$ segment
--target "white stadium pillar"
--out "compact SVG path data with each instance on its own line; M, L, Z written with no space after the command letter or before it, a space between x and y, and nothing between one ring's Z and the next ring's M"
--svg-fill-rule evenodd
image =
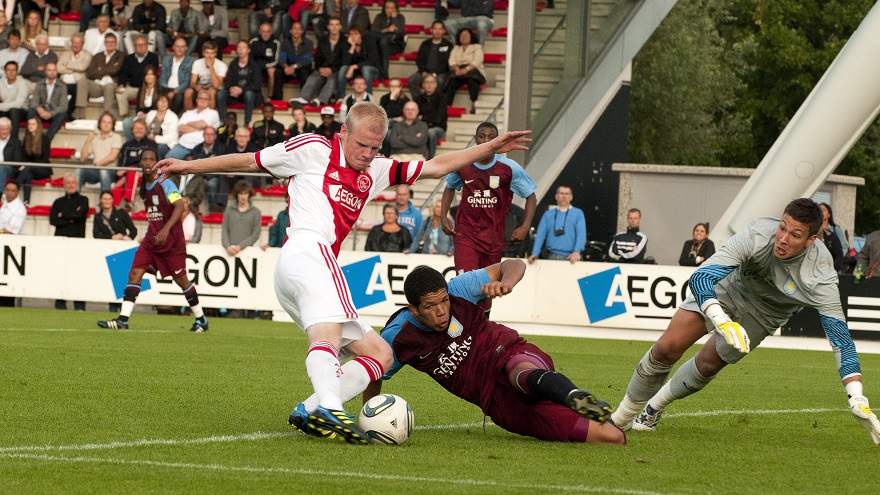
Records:
M757 216L780 215L786 204L794 198L811 196L824 182L880 112L880 9L880 2L873 7L802 105L714 228L712 234L714 241L722 243Z

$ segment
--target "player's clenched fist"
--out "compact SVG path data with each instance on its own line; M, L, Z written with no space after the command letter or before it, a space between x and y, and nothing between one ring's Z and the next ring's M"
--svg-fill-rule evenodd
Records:
M501 281L495 281L485 284L480 290L485 294L487 298L491 298L500 297L510 293L513 290L511 285Z
M849 397L849 406L852 413L858 422L868 430L875 444L880 445L880 422L875 414L870 409L868 400L865 396L859 395Z

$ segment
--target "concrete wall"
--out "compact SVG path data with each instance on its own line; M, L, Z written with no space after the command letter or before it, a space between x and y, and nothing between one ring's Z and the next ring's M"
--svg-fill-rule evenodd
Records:
M618 232L626 229L626 215L629 208L639 208L642 212L642 230L648 237L647 255L652 256L661 264L676 265L684 242L690 239L693 226L700 222L710 222L710 240L711 230L726 210L752 173L754 169L677 166L646 164L626 164L618 163L613 165L612 170L619 173ZM819 189L814 197L823 201L829 198L837 224L852 235L854 227L855 207L857 187L865 184L863 178L838 175L832 175ZM765 211L764 215L779 217L782 211Z

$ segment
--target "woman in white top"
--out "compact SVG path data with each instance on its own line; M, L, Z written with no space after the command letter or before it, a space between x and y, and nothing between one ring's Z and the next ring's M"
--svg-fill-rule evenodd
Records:
M154 140L158 145L158 151L161 159L177 144L179 136L178 131L178 118L176 114L169 109L170 103L167 95L163 94L157 97L156 104L156 109L149 112L146 116L146 121L148 129L148 137Z
M85 183L100 183L101 190L111 190L118 174L114 171L106 169L107 166L115 166L124 140L121 135L114 132L115 118L110 112L104 112L100 117L98 123L98 130L90 132L81 151L80 160L86 162L91 161L94 166L106 167L102 169L77 169L80 190Z
M467 85L471 102L470 113L475 114L475 103L479 95L480 86L486 82L483 65L484 55L481 45L474 39L475 35L471 30L464 28L457 35L458 44L450 51L449 62L451 72L446 92L448 100L448 105L452 105L456 91L463 84Z

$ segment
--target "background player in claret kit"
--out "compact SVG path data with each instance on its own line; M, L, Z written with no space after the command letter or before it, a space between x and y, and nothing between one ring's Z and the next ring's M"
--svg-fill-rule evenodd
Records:
M488 320L476 302L508 294L524 275L525 265L522 260L506 260L485 268L458 275L449 282L435 269L424 266L415 268L405 280L404 291L409 304L390 318L380 335L393 349L394 363L382 378L387 381L406 364L427 374L451 393L478 406L499 426L509 431L543 440L623 444L627 440L622 430L605 421L611 411L610 407L587 391L576 387L567 377L555 370L552 359L539 348L523 339L515 330ZM364 395L365 402L382 390L382 380L370 384Z
M510 241L519 243L525 240L535 212L537 201L535 193L536 184L515 161L496 154L482 159L448 176L446 188L443 193L440 214L444 232L453 236L455 267L458 273L479 269L499 262L507 245L504 233L505 220L515 194L526 199L524 222L515 230ZM488 121L478 125L475 140L478 145L490 141L498 136L498 128ZM457 190L462 190L462 197L456 213L454 226L448 218L448 213ZM485 300L481 304L487 311L491 306L491 301Z
M129 274L128 284L125 289L120 314L116 319L97 322L100 328L125 329L129 328L129 318L140 290L143 276L148 273L163 277L171 276L181 289L196 319L189 331L203 332L208 330L208 322L201 307L195 285L188 278L186 272L186 245L181 222L184 206L180 193L172 181L159 182L154 167L158 160L157 151L148 147L142 152L140 162L143 173L143 182L140 189L140 194L145 206L149 223L148 230L135 254Z
M849 398L849 407L855 417L870 433L875 443L880 444L880 424L863 393L859 360L842 311L837 277L830 254L821 242L815 242L824 219L819 206L810 199L802 198L788 203L781 219L763 217L753 220L747 227L730 238L726 244L695 271L689 282L694 296L685 300L675 314L665 332L639 363L627 388L625 396L611 420L623 429L654 430L664 410L672 401L686 397L704 388L725 365L735 363L805 306L816 308L837 360L838 370ZM695 356L682 365L664 386L664 381L675 363L707 330L713 333Z
M367 443L367 436L343 408L343 404L363 391L370 382L378 379L392 362L391 350L372 328L359 319L344 276L336 261L341 243L352 227L366 203L391 185L412 183L420 177L439 178L484 157L517 149L525 150L528 131L511 132L479 146L442 155L428 161L400 162L377 155L387 130L387 118L383 109L376 104L364 102L352 106L341 131L331 141L314 134L304 134L253 154L237 154L196 161L164 160L156 166L161 173L255 172L263 169L277 178L290 178L288 189L290 200L288 238L282 249L275 272L275 287L280 303L308 336L310 345L306 360L306 369L318 399L308 409L301 402L288 419L294 427L316 436L340 436L350 443ZM357 356L343 365L339 361L340 349Z

